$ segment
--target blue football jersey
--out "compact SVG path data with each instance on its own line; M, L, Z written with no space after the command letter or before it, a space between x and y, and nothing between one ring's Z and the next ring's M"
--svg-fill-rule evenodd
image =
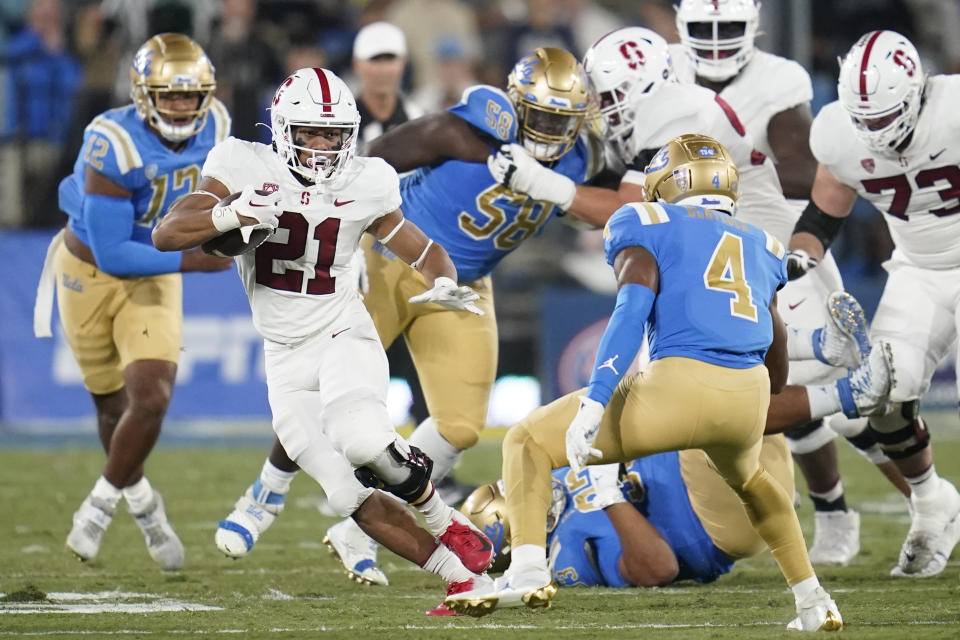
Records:
M133 105L109 110L94 118L85 129L83 143L72 174L62 180L59 187L59 206L69 217L69 227L84 243L89 244L86 224L83 218L83 204L86 166L91 168L130 192L134 210L134 227L132 239L152 246L150 234L157 221L177 198L191 192L197 185L205 158L214 145L229 135L231 120L224 105L215 98L207 115L207 120L200 132L188 139L183 149L174 151L165 146L138 116Z
M627 479L622 488L625 497L658 531L676 555L679 568L677 580L691 579L700 582L709 582L730 571L733 561L714 545L690 504L676 452L667 452L634 460L626 466ZM623 587L628 585L619 572L618 563L623 550L615 530L606 514L592 505L595 494L588 473L574 474L568 466L553 471L554 481L562 483L567 500L565 508L555 528L549 535L550 562L554 578L560 585L569 586L577 585Z
M772 322L768 307L776 291L787 282L784 247L772 235L726 214L697 207L654 203L631 203L620 208L609 220L604 231L606 259L612 265L617 254L627 246L642 246L655 257L659 270L659 288L647 325L651 361L670 356L681 356L732 368L748 368L762 363L772 340Z
M461 281L471 281L489 274L499 261L529 237L537 233L560 210L553 203L531 199L524 194L514 192L494 180L485 164L449 159L437 165L422 167L401 180L402 208L406 217L415 222L427 235L445 248L456 266ZM490 86L480 85L466 89L461 100L450 111L493 140L491 151L495 153L499 145L517 142L517 116L505 92ZM571 150L550 166L554 170L580 184L598 172L602 155L592 139L583 135Z

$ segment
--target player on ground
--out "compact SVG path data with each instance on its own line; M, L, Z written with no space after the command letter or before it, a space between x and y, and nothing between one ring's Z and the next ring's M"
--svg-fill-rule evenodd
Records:
M212 96L216 86L213 67L201 48L184 34L166 33L151 37L136 53L130 67L132 105L108 111L91 120L72 174L60 182L60 208L70 217L66 228L50 243L35 311L35 333L49 337L54 281L63 331L95 404L99 439L108 456L102 474L75 514L65 546L82 560L94 559L122 497L143 534L150 554L164 571L181 568L185 552L165 513L163 499L144 475L144 464L157 439L171 397L181 346L182 320L180 272L224 270L231 262L196 250L162 254L150 244L150 231L174 200L195 188L202 164L213 145L229 135L230 119L225 107Z
M680 43L670 45L671 57L679 82L695 83L714 91L733 108L758 148L775 163L782 189L794 211L784 220L792 225L807 203L816 170L816 161L809 149L808 136L812 118L809 104L813 94L809 75L798 63L755 48L754 44L759 20L758 0L724 0L714 3L697 0L680 0L676 18ZM785 432L792 452L806 480L815 511L814 538L809 553L813 564L847 564L859 550L859 513L847 507L837 463L833 431L819 419ZM791 282L780 296L780 312L789 327L813 326L821 321L818 305L827 293L840 283L832 255L827 253L828 270ZM868 456L903 492L910 493L895 466L879 449L864 419L850 421L838 416L830 420L860 451L871 451ZM789 380L792 385L820 382L837 376L837 371L814 362L791 364ZM783 243L788 239L778 234Z
M657 153L646 170L646 202L622 206L605 227L605 252L619 282L617 305L602 338L586 395L571 394L535 411L529 420L511 429L504 442L504 481L512 538L511 566L496 583L447 597L444 604L457 611L483 616L498 606L547 606L557 590L546 565L546 516L550 501L550 472L568 462L576 473L593 459L601 463L624 462L650 454L692 448L702 449L745 506L753 526L770 548L796 599L798 616L789 627L804 630L839 630L843 624L834 602L820 586L810 563L790 495L759 464L769 394L784 387L787 373L786 330L776 311L776 291L787 282L784 247L770 234L733 218L740 183L737 168L722 145L707 136L687 135L672 140ZM651 366L622 385L621 378L645 337L640 322L648 326Z
M476 580L492 559L489 541L463 516L440 500L430 480L431 460L393 431L386 408L388 373L384 351L350 274L350 260L366 230L388 247L421 282L409 302L445 309L484 313L473 303L478 297L469 287L456 285L457 273L446 252L401 213L398 174L382 160L354 156L360 119L354 98L342 80L324 68L299 69L279 86L271 106L272 146L230 138L214 147L203 169L199 190L178 202L152 235L157 247L168 251L196 245L230 230L264 227L276 230L262 245L236 259L250 302L255 325L264 338L267 383L275 433L292 459L322 485L332 507L343 517L349 516L400 554L413 536L421 553L408 557L462 588ZM265 509L247 509L217 529L217 544L230 555L244 554L256 541L258 520L272 520L275 515ZM372 498L379 487L423 512L430 535L418 528L405 510L392 500ZM235 191L243 194L227 206L217 202ZM432 540L436 535L449 550Z
M547 520L548 569L558 586L663 586L682 579L708 583L729 571L735 560L755 555L766 549L766 544L753 529L739 499L699 449L655 454L623 464L593 465L577 474L566 466L553 471L551 504ZM510 560L510 523L506 512L502 480L479 487L460 509L489 536L497 552L492 570L504 570ZM793 465L783 436L764 437L760 463L790 496L794 492Z
M893 31L873 31L859 38L842 61L838 85L839 100L824 107L814 120L809 143L819 163L810 203L797 224L789 246L819 260L830 245L859 195L883 212L896 246L892 258L884 264L889 276L872 325L873 338L891 343L897 365L897 382L890 395L896 409L882 417L871 418L870 427L886 454L896 463L912 488L912 521L892 575L918 577L935 575L943 570L960 535L960 495L952 483L936 474L928 431L919 413L919 401L928 388L935 368L956 342L960 311L960 245L956 241L960 228L960 207L956 185L960 185L960 149L950 135L958 118L954 103L960 94L960 79L950 75L926 78L916 49L908 39Z
M493 181L485 163L499 145L516 141L567 178L580 183L597 173L601 159L600 144L583 130L589 96L586 78L573 55L560 49L542 48L518 61L509 77L507 93L483 84L466 89L460 103L448 110L404 123L371 142L367 153L383 158L399 172L414 171L400 182L406 216L447 249L461 279L477 291L483 315L437 313L435 307L408 304L408 297L425 289L421 276L409 270L382 241L365 240L370 288L364 299L385 347L403 335L417 368L431 417L416 429L410 440L434 461L433 476L435 481L449 473L462 451L476 443L485 424L488 401L496 374L498 345L490 273L500 260L562 211L562 207L517 193ZM237 514L249 508L279 511L297 468L276 442L259 477L226 521L235 523ZM328 530L327 539L355 578L378 584L387 584L387 578L374 561L376 548L349 520ZM255 523L261 535L272 518Z

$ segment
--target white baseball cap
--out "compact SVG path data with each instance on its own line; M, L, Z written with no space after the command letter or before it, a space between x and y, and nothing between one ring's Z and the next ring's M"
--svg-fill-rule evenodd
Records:
M359 31L355 39L353 47L353 57L362 60L369 60L379 55L390 54L405 58L407 51L405 37L401 29L394 25L383 21L379 21L368 24Z

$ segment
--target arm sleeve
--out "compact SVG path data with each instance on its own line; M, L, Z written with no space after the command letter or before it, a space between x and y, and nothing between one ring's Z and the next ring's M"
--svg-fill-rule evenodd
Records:
M133 205L129 200L96 194L85 194L83 204L83 216L91 248L99 268L108 274L119 277L144 276L179 272L182 252L160 252L152 246L132 239L135 212Z

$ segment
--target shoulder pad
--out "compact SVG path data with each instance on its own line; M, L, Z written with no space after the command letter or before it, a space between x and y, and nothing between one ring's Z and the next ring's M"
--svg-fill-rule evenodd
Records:
M448 110L483 132L505 143L515 142L517 133L517 117L511 102L505 93L499 89L486 85L476 85L465 90L459 103Z
M635 202L624 205L611 216L603 230L604 246L607 262L612 265L617 254L627 246L643 246L656 255L648 240L649 231L665 223L670 222L670 205L664 205L660 203L642 202Z
M86 127L83 154L84 162L109 178L121 176L143 166L143 161L132 135L120 123L103 115L99 115Z

